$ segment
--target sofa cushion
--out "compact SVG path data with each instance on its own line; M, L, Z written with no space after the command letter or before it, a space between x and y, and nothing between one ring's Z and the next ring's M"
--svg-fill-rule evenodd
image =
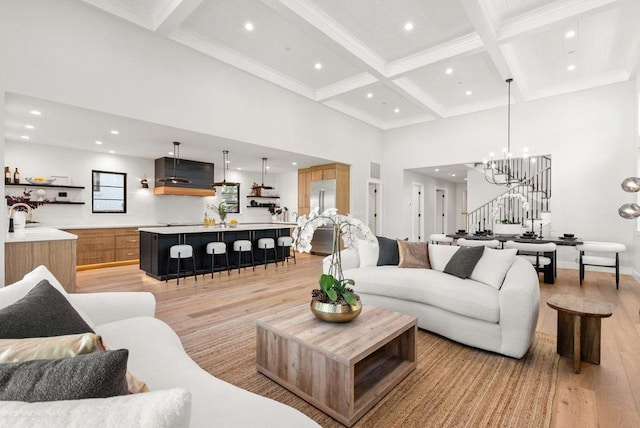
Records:
M456 253L451 258L445 267L444 272L455 276L462 279L465 279L470 277L476 265L482 256L485 247L460 247Z
M430 269L431 267L429 262L428 243L424 242L410 242L402 240L397 240L399 251L399 268L421 268Z
M149 428L185 428L189 427L191 407L191 394L184 389L177 388L168 390L156 391L143 394L120 396L101 399L88 399L33 403L0 401L0 419L5 426L14 427L78 428L83 427L117 428L126 427Z
M0 400L33 402L63 400L72 400L86 398L101 398L127 394L126 375L128 351L124 349L113 351L104 351L67 358L52 360L36 360L13 363L0 364Z
M9 339L13 338L44 337L93 332L65 297L46 280L42 280L22 298L16 302L0 310L0 338Z
M396 240L384 237L377 237L378 241L379 249L379 255L378 259L377 266L389 265L393 265L397 266L399 263L399 252L398 245Z
M378 261L379 255L379 246L378 241L372 242L366 239L358 239L358 250L360 262L360 266L376 266Z
M451 258L457 251L461 247L450 245L439 245L428 245L430 263L432 268L438 271L442 272L447 264Z
M4 363L24 361L40 359L54 359L65 358L104 350L100 336L93 333L82 333L84 334L66 335L62 336L29 338L21 339L0 339L0 363Z
M498 297L499 291L494 288L470 279L461 279L433 269L401 269L396 266L382 266L380 267L368 267L345 270L343 275L356 281L354 290L361 295L363 303L367 303L366 294L371 294L413 301L433 306L468 317L494 323L498 323L500 314Z
M497 289L501 288L503 282L507 272L515 260L517 249L504 249L498 250L485 247L482 256L476 265L470 277L472 279L489 285Z

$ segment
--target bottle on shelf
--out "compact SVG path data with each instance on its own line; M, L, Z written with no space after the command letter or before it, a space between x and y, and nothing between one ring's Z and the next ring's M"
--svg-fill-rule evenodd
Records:
M20 174L18 170L18 168L16 168L13 175L13 184L20 184Z
M11 172L9 166L5 166L5 184L11 184L12 182L12 177Z

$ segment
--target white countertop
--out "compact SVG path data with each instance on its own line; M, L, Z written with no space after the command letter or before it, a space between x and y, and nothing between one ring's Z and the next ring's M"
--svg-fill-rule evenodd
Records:
M31 227L33 228L17 229L12 233L6 232L5 243L22 242L48 241L61 240L73 240L78 239L76 235L53 228L41 227Z
M176 226L158 227L140 228L139 231L161 234L205 233L244 231L267 230L275 230L295 226L295 223L283 223L265 223L239 224L235 227L227 227L223 228L221 225L207 226L200 225L196 226Z

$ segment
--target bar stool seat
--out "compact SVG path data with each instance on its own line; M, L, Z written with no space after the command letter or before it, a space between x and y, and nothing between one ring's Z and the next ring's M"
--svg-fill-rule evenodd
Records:
M209 242L206 247L206 254L211 255L211 275L212 279L214 276L215 256L218 255L225 255L226 262L228 275L230 275L230 268L228 255L226 245L226 243L222 242Z
M273 260L277 268L278 265L277 260L277 253L275 247L275 242L273 238L260 238L258 241L258 248L264 251L264 267L266 270L268 261L267 258L267 250L272 248L274 256Z
M249 252L251 256L251 262L254 272L255 270L255 263L252 248L252 244L250 240L236 240L233 244L233 250L237 253L238 259L238 271L240 274L240 269L242 265L242 254L245 252Z
M294 264L297 264L296 258L295 251L293 252L293 256L291 256L291 252L290 250L292 246L293 241L290 236L282 236L277 238L277 246L281 248L281 254L283 263L285 259L288 263L289 258L293 257L294 261ZM285 252L285 247L286 249L286 255Z
M193 246L186 244L180 244L171 246L169 252L169 257L167 267L167 275L165 278L165 282L168 282L169 272L170 268L171 260L176 259L177 261L177 285L179 285L180 273L180 261L183 259L191 259L194 276L196 283L197 281L197 275L196 270L195 257L193 253Z

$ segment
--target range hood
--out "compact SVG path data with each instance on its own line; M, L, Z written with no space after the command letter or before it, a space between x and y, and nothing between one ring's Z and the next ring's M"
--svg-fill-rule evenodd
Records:
M215 189L211 189L211 184L214 174L214 164L183 159L175 166L175 173L174 170L174 158L164 157L155 160L155 183L154 194L159 195L211 196L215 196ZM186 182L174 182L170 180L159 181L173 175L178 176L185 179Z

